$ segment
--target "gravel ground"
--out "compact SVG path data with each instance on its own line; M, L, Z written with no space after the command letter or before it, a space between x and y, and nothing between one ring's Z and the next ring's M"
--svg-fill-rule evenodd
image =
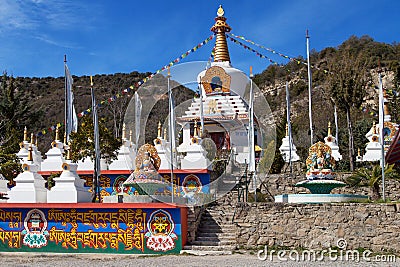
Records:
M343 261L332 262L327 259L322 262L301 262L289 261L283 262L275 258L272 262L268 259L264 261L259 260L256 255L248 253L239 254L215 256L170 255L160 256L119 255L101 254L44 254L22 253L0 253L1 262L1 266L16 266L20 267L25 266L48 266L67 267L78 266L82 267L91 266L105 266L109 267L136 266L160 266L164 267L171 266L225 266L288 266L309 266L313 267L320 266L361 266L365 267L370 266L400 266L400 261L388 263Z

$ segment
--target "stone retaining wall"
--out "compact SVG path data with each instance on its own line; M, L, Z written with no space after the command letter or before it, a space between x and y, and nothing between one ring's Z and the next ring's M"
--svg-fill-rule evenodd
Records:
M252 249L265 245L313 249L322 249L337 246L337 240L343 237L347 242L347 249L356 249L361 248L370 249L376 252L386 251L400 253L400 204L341 203L333 204L286 204L264 203L238 203L235 208L235 214L233 221L236 226L237 246ZM220 206L219 208L226 210L228 207Z
M301 173L291 175L289 174L284 174L268 175L264 180L264 185L261 191L267 195L267 201L274 202L274 195L286 194L309 193L308 189L293 187L296 183L306 179L305 174ZM392 200L400 201L400 179L387 179L385 185L386 197ZM370 188L366 187L351 187L347 186L343 188L334 189L331 193L340 194L354 194L367 195L371 196ZM337 180L344 181L344 178L350 174L338 174Z

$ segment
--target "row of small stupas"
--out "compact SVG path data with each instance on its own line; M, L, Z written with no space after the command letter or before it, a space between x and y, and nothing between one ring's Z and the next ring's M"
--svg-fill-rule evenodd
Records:
M365 136L369 140L366 144L365 153L363 156L358 148L358 153L356 157L356 162L362 162L364 161L369 162L378 161L381 159L382 155L380 142L379 125L374 122L371 128ZM396 131L399 129L399 125L391 121L391 116L390 116L387 104L388 102L386 95L386 91L384 89L384 123L383 127L384 135L384 144L385 154L395 138ZM300 160L297 154L297 150L292 139L292 149L290 152L289 138L289 134L286 126L286 136L282 140L282 144L279 149L283 158L285 162L289 162L290 154L291 152L291 161L295 162ZM332 151L332 155L336 161L339 161L343 158L339 151L339 147L336 139L331 133L331 124L329 121L328 126L328 133L324 140L327 145L331 147Z

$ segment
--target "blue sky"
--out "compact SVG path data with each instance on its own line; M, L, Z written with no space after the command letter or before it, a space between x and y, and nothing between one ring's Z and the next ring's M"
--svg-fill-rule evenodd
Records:
M213 24L219 4L223 5L228 24L232 27L232 32L237 35L243 35L247 38L290 56L306 55L305 32L309 28L311 48L319 50L329 46L337 46L353 34L358 36L369 35L377 41L391 43L395 41L399 42L400 10L400 1L393 0L369 1L347 0L249 1L240 0L198 1L155 0L149 1L110 0L100 1L12 0L0 0L0 69L14 76L41 77L51 76L56 77L63 76L63 55L67 53L68 65L73 75L85 75L155 71L191 48L211 35L210 28ZM267 60L258 58L250 52L229 41L232 65L246 71L252 65L255 73L261 72L270 64ZM214 41L204 47L187 57L183 62L194 60L208 60ZM286 62L280 58L266 51L259 50L274 61Z

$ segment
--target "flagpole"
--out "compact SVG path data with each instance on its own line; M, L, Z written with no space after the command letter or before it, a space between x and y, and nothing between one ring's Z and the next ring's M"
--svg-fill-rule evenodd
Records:
M69 141L69 137L68 130L69 125L68 120L69 120L68 115L68 105L69 101L68 98L68 94L67 89L68 91L68 86L67 81L68 83L67 75L67 71L66 67L67 59L66 55L64 55L64 72L65 80L64 84L65 90L64 89L65 97L65 116L64 120L65 124L65 132L67 135L66 140L67 138L67 142Z
M307 29L306 33L306 37L307 55L308 75L308 80L309 98L309 114L310 132L310 137L311 145L313 145L313 131L312 112L312 95L311 97L312 89L312 78L310 61L309 44L309 33Z
M201 85L199 89L200 93L200 116L201 128L200 133L201 131L200 137L204 136L203 135L204 127L204 114L203 107L204 109L203 104L203 95Z
M289 86L288 81L286 81L286 93L287 111L287 123L288 127L289 145L289 159L290 173L292 173L292 137L291 130L290 111L290 103Z
M381 147L381 165L382 185L382 197L384 202L385 200L385 172L384 174L385 168L385 161L384 140L384 134L383 130L384 126L384 105L383 86L381 73L381 69L379 72L379 131Z
M171 76L170 72L170 68L168 65L168 72L167 76L168 86L169 106L169 131L170 151L170 166L171 186L171 201L173 204L174 200L174 184L173 180L174 174L174 154L173 156L174 150L173 152L174 148L173 142L175 142L174 137L173 139L174 134L174 130L175 130L173 126L174 124L174 114L172 99L172 91L170 87L170 80Z
M101 173L100 166L100 160L99 139L99 135L97 111L97 107L95 99L94 91L93 86L93 79L91 75L90 78L91 91L92 105L93 118L94 130L94 135L95 153L95 157L94 168L93 177L92 198L92 202L96 202L96 197L100 203L101 202L100 195L99 181L99 177Z
M252 80L254 76L252 72L252 66L250 66L250 80L249 111L249 132L248 136L249 140L249 165L250 179L254 177L254 187L255 189L254 194L255 198L255 202L257 202L257 184L255 172L255 153L254 148L255 144L254 137L254 109L253 111L254 105L253 86L253 82Z
M336 143L338 146L339 141L338 143L338 123L337 108L336 104L334 104L334 112L335 128L335 135Z

